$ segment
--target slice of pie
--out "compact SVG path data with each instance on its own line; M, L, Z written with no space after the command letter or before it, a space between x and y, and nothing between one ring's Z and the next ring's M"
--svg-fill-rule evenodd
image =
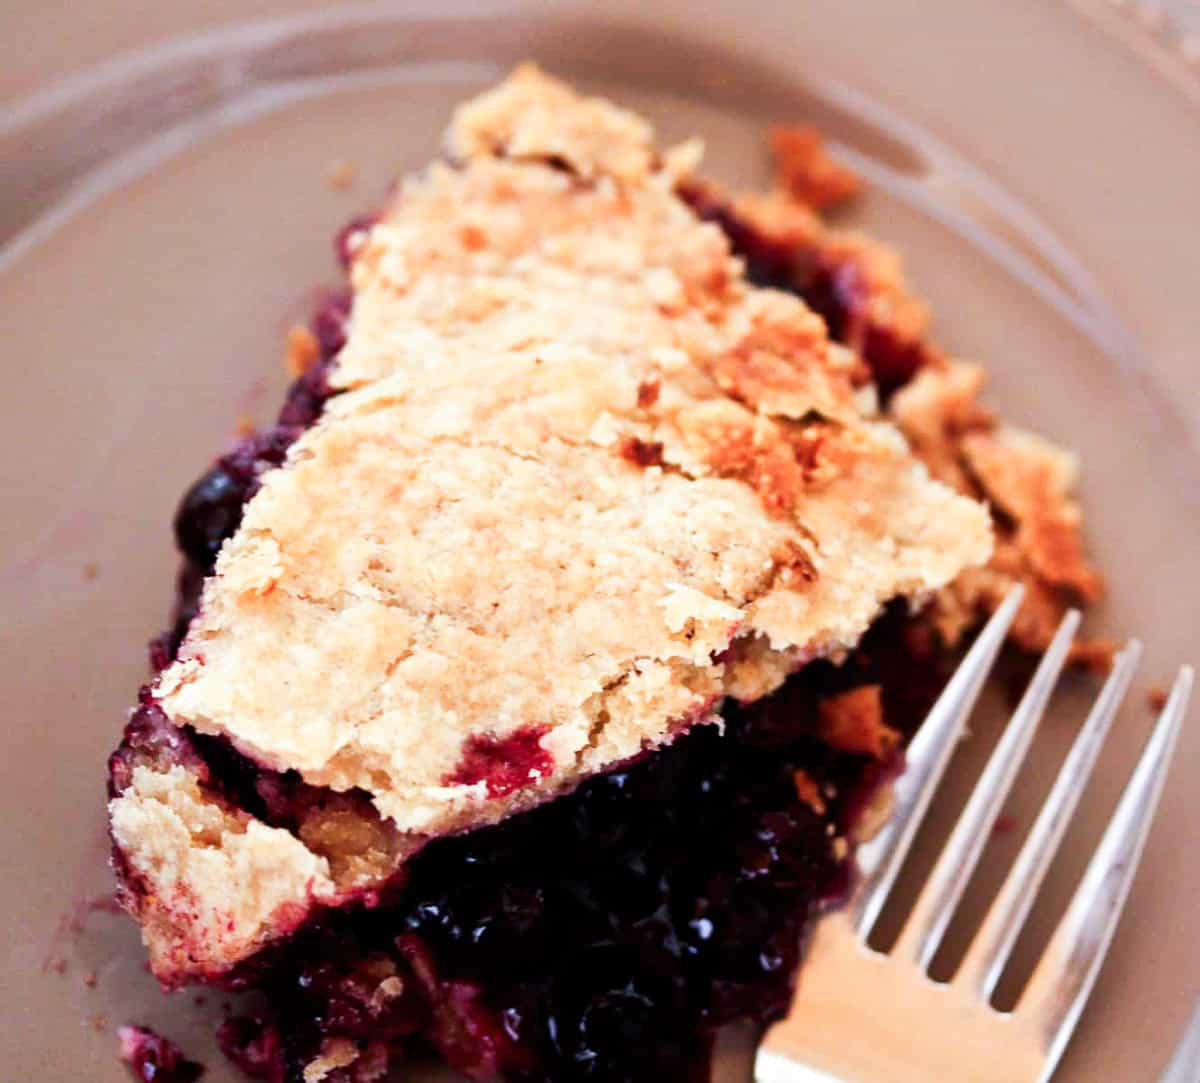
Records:
M738 204L695 178L696 147L660 152L642 119L527 68L456 112L448 137L449 161L407 181L379 216L354 224L340 239L353 291L329 298L289 346L296 380L275 427L241 442L188 491L175 526L184 557L176 628L154 644L156 669L110 762L110 826L123 904L140 920L153 971L166 987L197 980L265 990L271 1016L228 1023L222 1038L233 1059L261 1078L309 1082L377 1079L406 1056L431 1047L472 1078L527 1080L701 1078L712 1029L735 1018L770 1019L785 1009L806 920L844 876L849 829L937 678L929 624L908 619L903 604L937 597L943 640L968 625L1001 586L1002 568L986 579L992 532L986 477L1009 478L1002 540L1015 562L1049 496L1071 509L1065 473L1038 504L1001 464L1030 453L980 415L970 432L981 485L944 467L965 426L936 428L942 407L953 364L914 352L881 378L882 332L819 316L801 300L806 250L842 251L799 204ZM935 451L918 460L893 422Z

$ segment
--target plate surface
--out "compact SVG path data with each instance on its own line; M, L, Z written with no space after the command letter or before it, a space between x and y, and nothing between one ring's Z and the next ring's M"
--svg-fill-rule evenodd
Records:
M1196 283L1200 281L1200 95L1167 78L1102 22L1068 5L1021 0L968 12L958 3L729 3L698 17L682 0L645 11L635 4L553 4L557 12L443 4L438 15L343 7L336 15L303 14L303 3L255 4L272 21L246 26L247 4L214 3L200 16L114 14L89 36L90 8L51 55L52 15L31 5L25 30L49 91L28 64L0 129L0 340L6 344L5 394L0 400L0 671L8 712L0 744L0 848L5 866L1 1077L41 1083L76 1077L81 1063L98 1082L124 1080L111 1031L131 1019L157 1025L207 1062L213 1083L232 1079L206 1035L224 1000L213 992L162 997L145 971L132 924L87 901L109 890L102 823L103 765L144 669L140 644L161 627L174 564L167 525L177 495L245 417L267 419L280 397L282 336L315 284L336 278L328 238L347 217L376 203L391 178L430 160L451 106L526 56L648 112L668 139L699 132L709 141L709 171L730 182L760 182L764 124L804 118L820 123L875 186L855 218L904 252L912 277L934 305L939 339L952 350L987 362L993 402L1009 416L1080 450L1091 540L1113 589L1091 620L1096 632L1147 639L1142 680L1107 751L1008 986L1010 992L1060 911L1149 727L1145 690L1197 655L1194 628L1200 605L1200 485ZM1195 796L1200 790L1200 732L1192 719L1112 953L1058 1079L1153 1080L1200 989L1200 865L1195 850ZM1018 829L995 840L966 904L975 913L1001 875L1070 738L1091 688L1079 680L1058 699L1011 810ZM943 821L991 744L999 694L959 757ZM97 62L135 48L105 71L59 83L75 62ZM333 162L353 163L354 185L339 191L327 180ZM736 1039L721 1078L746 1079ZM957 923L940 966L949 966L967 928Z

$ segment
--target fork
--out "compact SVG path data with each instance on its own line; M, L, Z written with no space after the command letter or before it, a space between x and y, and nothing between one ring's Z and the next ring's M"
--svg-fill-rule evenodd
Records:
M1182 667L1131 778L1066 911L1012 1012L993 1008L992 994L1074 811L1142 652L1136 639L1122 648L1014 863L951 981L935 983L926 972L979 858L1064 665L1080 619L1076 611L1066 613L926 882L891 953L876 952L866 944L1022 599L1020 586L1011 592L981 632L907 749L905 769L895 783L895 809L884 830L858 848L859 879L847 905L817 923L791 1012L766 1033L755 1060L756 1083L796 1083L811 1068L848 1083L1036 1083L1050 1080L1093 986L1127 896L1159 798L1193 685L1192 667Z

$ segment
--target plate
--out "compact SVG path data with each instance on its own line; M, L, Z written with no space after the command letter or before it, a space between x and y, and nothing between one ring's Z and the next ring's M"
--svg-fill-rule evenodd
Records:
M736 184L763 180L762 128L771 121L813 120L873 183L856 219L903 251L912 277L932 302L942 344L989 365L992 401L1008 416L1080 450L1091 544L1111 579L1111 596L1090 618L1097 633L1144 636L1148 658L1004 989L1010 998L1062 908L1150 726L1146 691L1196 655L1194 629L1200 606L1200 403L1193 369L1200 319L1193 292L1200 277L1200 81L1161 38L1099 4L1012 0L1004 5L748 2L699 8L685 4L440 5L433 10L344 7L332 13L278 0L249 7L222 2L197 12L155 10L144 21L100 3L60 36L51 12L30 13L13 93L0 108L0 341L6 345L5 394L0 400L0 605L0 668L9 719L0 738L0 852L4 856L3 1075L36 1083L88 1075L101 1083L126 1079L115 1057L114 1026L129 1020L157 1026L207 1063L213 1083L232 1079L207 1035L226 998L209 990L162 997L146 972L133 925L104 907L103 764L145 668L139 645L162 626L174 565L167 526L177 496L245 418L266 419L282 392L282 337L316 284L336 278L328 237L351 215L377 202L391 179L432 157L450 108L524 56L649 113L667 139L698 132L708 139L710 173ZM1200 881L1190 800L1200 786L1200 733L1193 723L1184 740L1113 951L1057 1079L1153 1079L1200 990ZM1080 678L1059 695L1010 810L1017 829L994 839L937 967L946 971L1030 821L1094 688ZM1004 700L998 689L981 714L934 814L945 824L992 743ZM747 1079L745 1037L729 1035L719 1074L730 1083ZM917 874L937 848L935 828L914 860ZM349 188L329 183L339 162L354 166Z

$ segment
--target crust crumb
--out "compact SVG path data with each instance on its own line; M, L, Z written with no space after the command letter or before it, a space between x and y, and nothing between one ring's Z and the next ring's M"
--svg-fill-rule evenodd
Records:
M1119 648L1117 642L1107 639L1089 639L1075 642L1068 655L1068 660L1073 666L1101 675L1106 675L1111 671L1114 658Z
M820 788L810 775L802 769L797 769L792 776L798 798L811 808L813 812L819 816L823 816L828 809Z
M865 685L821 700L818 705L818 736L826 743L842 751L870 756L879 761L885 761L896 751L900 742L900 733L884 722L880 685Z
M331 1038L323 1041L319 1055L305 1066L303 1073L303 1083L320 1083L339 1069L349 1067L358 1059L359 1051L356 1043L346 1038Z
M285 371L293 379L299 378L309 371L320 359L320 345L314 333L303 325L295 325L288 331L284 362Z
M1017 522L1015 541L1034 571L1045 582L1068 589L1086 602L1096 601L1103 592L1103 577L1084 555L1081 533L1081 512L1071 496L1078 473L1076 457L1033 434L1002 425L989 432L967 433L960 444L968 467L979 480L990 499Z
M796 124L776 126L769 132L769 144L775 162L776 184L795 200L819 211L847 202L860 194L864 186L858 174L829 155L821 132L807 125Z
M339 158L331 163L326 172L326 180L330 187L336 190L348 190L353 184L357 175L356 167L349 161Z

